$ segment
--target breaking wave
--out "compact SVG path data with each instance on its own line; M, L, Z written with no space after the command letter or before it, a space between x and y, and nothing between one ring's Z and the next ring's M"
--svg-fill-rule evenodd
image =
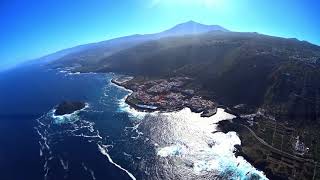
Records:
M199 113L192 112L188 107L180 111L165 113L158 112L148 113L148 116L144 115L144 118L138 124L141 128L142 133L146 132L145 137L150 138L150 142L154 143L156 154L159 158L159 162L153 162L160 165L163 160L177 159L179 160L177 164L172 164L168 167L166 167L168 163L166 163L162 166L157 168L170 169L175 167L188 169L180 173L191 172L197 177L205 177L210 178L212 173L219 177L229 179L249 179L253 178L260 179L267 179L263 172L256 169L241 156L236 157L234 153L235 149L234 145L241 145L241 141L235 132L227 132L229 133L218 132L217 123L223 120L232 120L235 116L226 112L222 108L218 108L217 112L214 116L208 117L201 117ZM141 113L130 109L127 114L137 114ZM184 177L188 174L179 174L179 176Z
M35 128L40 137L39 144L40 148L39 153L43 160L44 179L50 179L58 165L63 173L61 177L66 177L72 165L72 161L59 148L63 147L67 143L66 139L74 138L81 143L87 143L91 144L102 158L104 163L108 162L134 180L137 178L123 166L126 165L115 162L109 153L115 144L112 139L108 139L108 135L102 134L98 131L95 123L89 120L85 117L98 117L95 115L101 113L107 108L112 108L110 113L118 112L118 114L111 117L122 117L125 112L129 118L130 123L124 125L123 134L130 132L128 137L121 137L121 141L117 138L118 147L122 145L133 145L120 150L119 154L128 157L137 157L129 167L135 167L147 176L140 176L139 171L137 177L156 179L163 178L174 179L170 177L180 177L180 179L213 179L219 177L222 179L267 179L263 172L257 170L241 156L236 157L234 153L236 144L241 145L241 141L235 132L222 133L218 131L217 124L220 120L232 120L235 116L224 111L224 109L218 108L217 112L214 116L208 117L201 117L199 113L193 113L189 108L185 108L179 111L167 113L161 112L141 112L129 106L125 101L126 97L133 92L109 82L105 88L102 96L97 107L86 106L85 108L68 115L58 116L54 115L54 108L36 120L38 124ZM89 176L93 180L98 179L99 173L95 172L94 165L87 163L81 162L80 166ZM115 95L112 86L120 88L126 92ZM116 121L119 119L111 119ZM145 146L149 147L144 149Z
M129 117L134 118L141 120L145 118L146 114L147 115L151 113L140 111L139 111L129 106L125 101L127 97L126 95L124 98L120 99L118 104L119 106L119 111L122 112L127 112L129 116Z
M80 116L81 112L89 111L94 113L96 112L88 110L90 105L86 105L86 107L82 109L71 114L60 116L54 116L55 109L51 110L46 114L37 119L38 126L34 127L40 138L39 142L40 148L40 156L44 159L43 167L44 175L44 179L50 179L51 176L56 176L57 172L57 163L64 172L62 177L68 177L69 165L70 163L67 156L65 156L63 152L57 150L60 143L63 147L67 146L64 141L72 136L74 138L79 137L85 141L85 142L94 143L96 144L99 152L103 155L107 157L108 161L116 167L125 172L131 179L135 180L135 177L128 171L119 165L114 162L111 157L108 153L108 148L112 148L112 145L105 145L105 138L102 137L97 129L95 129L95 123L86 120ZM91 179L96 180L95 173L89 166L84 163L80 164L87 173L90 174Z
M161 148L158 150L157 155L163 157L174 156L178 156L184 154L187 148L185 148L187 147L179 144L178 145L174 145Z
M78 114L82 111L87 110L85 109L89 108L89 104L87 103L86 103L84 108L81 109L73 112L73 113L62 115L55 115L56 109L54 109L49 112L54 120L55 123L58 124L70 122L74 121L79 120L79 118Z
M111 163L117 167L122 170L126 173L127 173L129 177L133 180L137 180L136 179L133 174L132 174L127 170L122 167L113 161L109 154L108 153L108 146L104 145L98 145L98 147L101 153L107 157L110 163Z

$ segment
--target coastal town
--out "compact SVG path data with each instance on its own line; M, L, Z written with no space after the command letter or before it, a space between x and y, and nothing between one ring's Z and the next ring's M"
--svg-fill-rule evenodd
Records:
M158 110L161 111L173 111L180 110L186 107L190 108L194 112L201 113L201 117L209 117L215 114L217 110L217 105L212 101L208 99L205 99L197 94L194 89L189 89L185 86L191 79L187 77L175 77L168 79L162 79L148 80L136 78L120 77L112 80L112 82L116 84L124 87L133 91L127 98L126 102L135 108L143 110L152 111Z
M317 138L316 129L302 134L299 129L294 128L292 124L278 120L261 108L256 111L244 104L239 104L227 109L238 117L230 121L221 121L218 126L223 132L236 131L241 139L242 145L236 147L236 156L243 156L248 161L256 166L261 168L268 176L276 179L281 178L284 173L291 179L298 177L302 179L315 179L319 178L318 170L320 171L317 161L319 157L318 144L308 140L307 136ZM198 92L190 86L191 79L187 77L176 77L164 79L154 79L142 77L131 77L123 76L112 80L113 83L131 90L133 92L125 99L128 104L137 109L147 111L163 111L167 112L176 111L188 107L194 112L201 113L201 117L208 117L214 115L217 110L217 104L211 100L200 96Z

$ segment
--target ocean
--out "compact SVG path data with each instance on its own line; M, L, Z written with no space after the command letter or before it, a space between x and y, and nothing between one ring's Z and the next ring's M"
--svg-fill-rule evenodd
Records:
M191 112L188 108L173 113L153 112L139 112L129 107L125 102L125 97L132 92L109 82L118 74L109 73L105 74L96 74L92 73L82 74L76 73L72 74L62 70L54 70L41 66L34 65L21 67L0 73L0 175L1 179L33 180L38 179L56 180L67 179L85 180L96 179L218 179L266 179L263 172L257 170L241 157L234 157L234 145L242 143L235 132L222 133L217 131L217 122L235 117L220 108L215 116L208 118L202 118L199 114ZM85 108L70 115L60 116L54 116L53 112L56 106L64 100L81 101L88 103Z

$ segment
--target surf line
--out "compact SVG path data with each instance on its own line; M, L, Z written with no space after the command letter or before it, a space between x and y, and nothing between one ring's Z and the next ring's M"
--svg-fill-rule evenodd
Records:
M132 175L134 174L132 174L127 170L122 167L114 162L108 153L106 149L102 146L98 144L98 147L101 153L107 157L110 163L111 163L120 169L127 173L132 180L136 180L136 178Z

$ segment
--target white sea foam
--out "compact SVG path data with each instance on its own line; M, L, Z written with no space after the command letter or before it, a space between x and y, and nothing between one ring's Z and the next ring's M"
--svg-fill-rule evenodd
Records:
M171 113L162 113L165 119L167 117L170 126L169 131L163 132L165 134L169 134L170 138L177 143L174 145L165 146L161 148L157 148L157 155L163 158L172 157L180 158L186 162L192 162L193 166L193 172L199 175L209 171L213 171L221 175L226 172L231 171L234 179L246 179L249 174L254 174L259 176L263 179L266 179L264 173L255 169L255 168L242 157L235 157L234 152L234 145L238 144L241 145L241 141L235 132L231 132L225 133L221 132L217 132L217 124L219 121L231 119L235 118L235 116L226 112L222 109L218 108L216 115L209 117L201 117L199 113L193 113L188 107L180 111ZM158 131L164 131L163 129Z
M143 132L139 131L139 129L138 129L140 125L140 123L138 123L134 126L130 127L125 127L125 131L131 130L130 131L135 133L136 135L135 136L131 136L132 139L136 139L141 138L139 137L143 135Z
M234 179L247 179L248 174L254 174L263 179L267 179L263 172L257 170L241 156L235 157L234 152L235 148L234 145L241 145L241 141L235 132L221 133L223 132L217 132L217 122L224 120L230 120L236 117L235 116L226 112L222 108L218 108L216 114L210 117L201 117L199 113L193 113L189 108L185 108L179 111L167 113L156 112L150 113L138 111L128 105L125 101L126 97L125 97L119 101L119 109L128 113L132 117L142 120L148 115L156 117L163 116L167 118L174 125L168 131L172 131L172 136L166 134L168 133L166 129L161 129L157 132L153 133L159 135L163 134L164 137L156 137L161 139L166 136L173 139L169 141L176 141L176 144L161 146L156 142L154 143L157 150L157 155L162 158L175 157L181 158L187 162L192 162L193 172L196 174L202 174L209 171L214 171L218 174L222 174L231 171ZM132 93L132 91L116 85L116 86L126 90L130 93ZM144 120L148 122L148 118Z
M112 79L110 79L109 82L109 84L123 90L127 91L128 93L132 93L133 91L124 87L119 85L112 82Z
M108 153L108 151L107 146L98 144L99 151L109 159L107 160L118 168L122 170L123 171L128 174L128 175L131 179L136 180L136 179L130 172L114 162Z
M262 179L267 179L263 172L257 170L242 157L235 157L234 152L235 148L234 145L241 145L241 141L235 132L221 133L223 132L217 132L217 122L224 120L230 120L236 117L235 116L225 112L223 108L218 108L216 115L209 117L201 117L199 113L193 113L189 108L185 108L179 111L167 113L155 112L151 113L138 111L135 109L130 107L125 101L126 97L125 97L119 101L119 108L120 110L128 113L130 118L136 118L142 121L150 124L151 129L149 129L150 140L155 146L156 152L159 158L178 158L187 164L192 163L192 166L187 166L195 175L203 175L212 170L216 174L226 178L239 179L246 179L250 178L249 174L253 174L257 175ZM154 118L154 120L166 124L158 126L153 122L149 122L150 118ZM120 86L113 84L113 85L125 90L130 94L132 91ZM185 168L180 165L182 164L177 164L177 168Z
M78 72L69 72L68 75L80 75L82 73Z
M120 99L118 103L119 111L123 112L127 112L129 116L129 117L138 119L142 120L147 114L151 114L150 113L141 111L139 111L133 108L124 101L127 99L127 98L133 91L122 86L120 86L116 84L111 82L111 79L109 83L114 86L127 92L128 92L128 95L127 95L121 99Z
M40 148L39 152L39 156L42 157L43 155L42 149ZM38 143L40 144L40 142ZM40 146L41 146L42 145L40 145Z
M168 119L166 123L169 123L169 129L158 129L159 132L150 132L153 134L157 134L157 139L163 139L168 137L171 144L157 147L157 155L162 158L169 158L167 157L180 158L186 162L192 162L194 174L200 175L209 171L213 171L222 176L226 172L232 172L232 178L239 179L246 179L249 174L253 174L257 175L263 179L267 179L263 172L257 170L242 157L235 157L234 152L235 148L234 145L241 145L241 141L235 132L231 132L225 133L221 132L217 132L217 122L224 120L230 120L236 117L235 116L226 112L222 108L218 108L216 115L209 117L201 117L199 113L194 113L188 108L184 108L183 110L175 112L165 113L157 112L148 114L154 117L158 117L162 116L161 119ZM127 113L140 113L131 110ZM148 118L144 120L148 122ZM154 143L156 139L152 139ZM155 142L154 144L159 144Z
M92 179L95 180L96 180L96 178L93 170L88 168L83 162L82 165L85 171L89 171L90 174Z
M72 136L76 137L77 136L88 139L89 143L91 140L96 142L102 140L99 131L94 128L94 122L87 121L81 118L80 120L79 112L84 111L90 107L88 103L84 108L67 115L57 116L54 115L56 109L53 109L44 115L37 119L38 125L35 129L39 135L40 139L39 143L40 147L40 155L44 160L44 167L43 165L44 173L44 179L49 179L50 175L49 171L51 171L52 163L51 163L53 159L57 160L63 168L65 170L65 174L67 174L69 169L69 162L63 159L61 153L53 153L50 148L54 148L56 144L56 137L64 135ZM88 170L93 180L95 178L93 170L89 169ZM59 126L54 126L54 130L52 124L59 124Z
M119 110L122 112L127 112L129 116L129 117L134 118L141 120L144 119L147 114L151 114L150 113L141 111L139 111L129 106L125 101L127 97L126 95L125 97L119 100Z
M174 156L178 156L185 153L186 149L186 147L179 144L178 145L174 145L161 148L158 150L157 155L161 156L162 157Z
M54 123L59 124L71 122L76 121L79 119L78 114L82 111L88 108L89 108L89 104L87 103L86 103L84 108L81 109L73 112L73 113L62 115L55 115L56 108L49 112L49 113L54 120Z
M59 158L60 162L64 170L68 170L69 165L68 161L64 161L60 156Z

